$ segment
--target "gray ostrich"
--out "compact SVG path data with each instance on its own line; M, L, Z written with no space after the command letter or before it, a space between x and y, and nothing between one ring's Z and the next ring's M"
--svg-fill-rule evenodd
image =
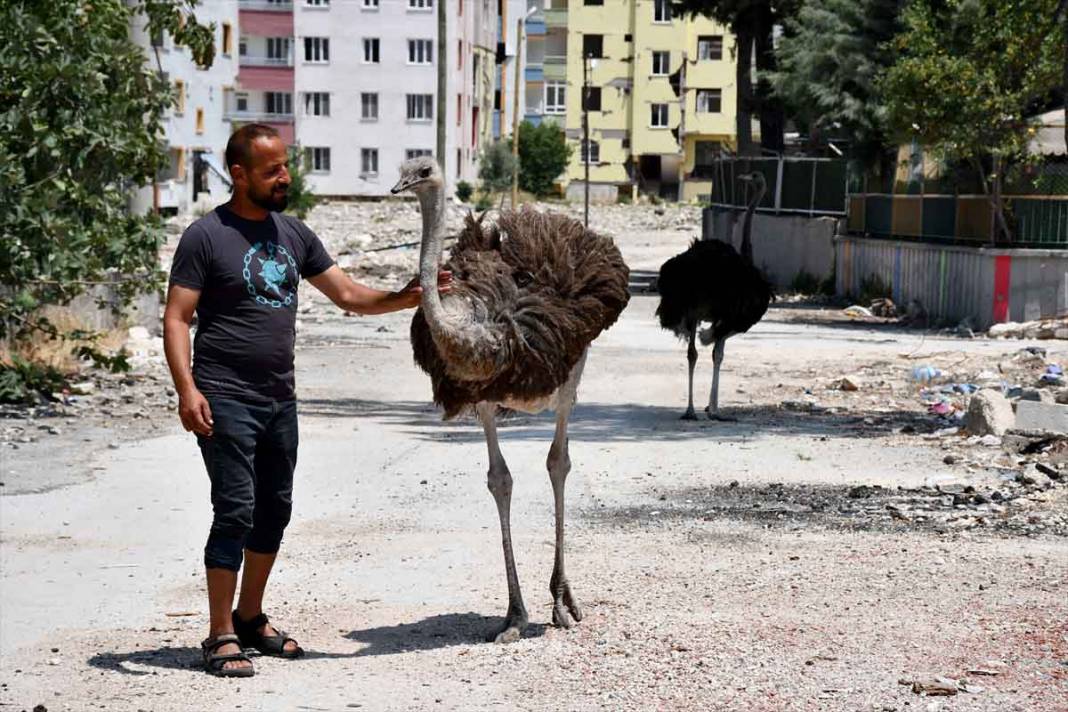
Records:
M556 415L555 435L546 461L555 502L555 561L550 581L554 624L566 628L583 617L564 571L564 484L570 469L567 428L590 342L615 322L628 301L628 269L613 242L566 216L527 209L502 212L495 226L482 227L483 214L477 221L469 216L445 267L453 273L452 291L439 296L437 278L444 234L444 180L434 159L422 157L405 161L393 193L411 190L418 198L424 223L420 259L421 306L412 319L411 337L416 363L431 377L434 401L443 407L446 420L473 410L484 427L489 456L488 487L496 502L500 521L509 599L505 623L488 638L500 643L517 640L528 623L514 561L510 529L511 474L499 447L496 425L497 406L533 413L552 407Z

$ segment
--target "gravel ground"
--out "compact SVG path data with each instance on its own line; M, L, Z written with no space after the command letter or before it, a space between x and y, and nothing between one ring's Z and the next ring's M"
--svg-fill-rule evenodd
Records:
M206 630L199 554L208 522L207 485L193 440L178 428L152 336L134 339L138 368L132 376L94 379L93 393L1 419L4 485L0 506L0 709L107 710L596 710L1067 710L1068 693L1068 506L1064 479L1034 485L1017 480L1034 463L1063 472L1065 453L1060 443L1028 455L955 431L967 395L949 396L950 414L934 415L909 375L918 364L942 368L942 382L1033 386L1046 363L1068 361L1065 343L960 339L879 323L852 323L836 309L783 301L750 334L729 342L721 398L738 423L680 422L685 400L685 349L655 326L653 297L635 296L620 322L592 350L573 420L568 506L568 572L587 617L571 631L551 627L547 584L552 562L552 509L544 462L553 427L548 417L513 417L502 430L502 446L516 479L512 513L516 552L532 625L522 641L502 647L481 642L506 606L496 511L484 485L485 445L474 422L442 423L429 403L429 383L411 364L406 315L348 318L303 292L298 357L303 437L294 516L267 602L268 611L310 651L300 663L258 658L255 679L218 681L200 672L196 647ZM319 209L310 221L336 255L350 235L361 234L348 266L360 277L395 285L412 272L413 249L369 251L417 238L415 209L394 204L341 204ZM632 269L652 270L696 235L695 209L595 208L593 223L616 235ZM912 682L938 676L953 680L950 698L913 692ZM706 350L698 365L699 399L706 395L712 360ZM404 257L382 268L371 256L393 253ZM1045 357L1020 349L1047 347Z

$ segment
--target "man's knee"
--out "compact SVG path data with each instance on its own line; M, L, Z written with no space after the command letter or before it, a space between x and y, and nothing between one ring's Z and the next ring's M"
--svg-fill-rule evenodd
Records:
M258 507L255 514L255 522L246 542L246 548L257 553L276 553L280 547L284 532L291 518L292 505L288 498L277 498L268 505Z
M230 509L224 512L216 511L205 549L205 566L209 568L223 568L235 571L239 570L243 559L243 550L253 528L253 504Z

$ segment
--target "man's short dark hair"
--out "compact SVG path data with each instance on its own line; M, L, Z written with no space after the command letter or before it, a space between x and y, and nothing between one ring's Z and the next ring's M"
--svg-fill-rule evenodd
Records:
M279 132L274 128L266 124L254 123L243 126L231 135L226 146L225 157L228 172L235 163L247 168L251 157L251 145L254 140L264 137L273 138L279 136Z

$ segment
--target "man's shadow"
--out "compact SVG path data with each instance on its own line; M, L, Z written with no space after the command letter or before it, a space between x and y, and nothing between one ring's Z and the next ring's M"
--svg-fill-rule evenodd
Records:
M487 617L471 612L431 616L417 622L355 630L343 635L346 639L367 645L356 652L331 652L308 650L302 660L351 658L433 650L460 645L473 645L486 644L486 636L503 624L503 617ZM99 653L88 659L88 665L98 669L122 674L140 676L156 674L138 667L177 670L203 670L201 651L198 647L163 647L123 653L111 652ZM524 632L523 638L541 637L547 629L545 624L531 623ZM251 651L250 656L255 660L258 654Z

